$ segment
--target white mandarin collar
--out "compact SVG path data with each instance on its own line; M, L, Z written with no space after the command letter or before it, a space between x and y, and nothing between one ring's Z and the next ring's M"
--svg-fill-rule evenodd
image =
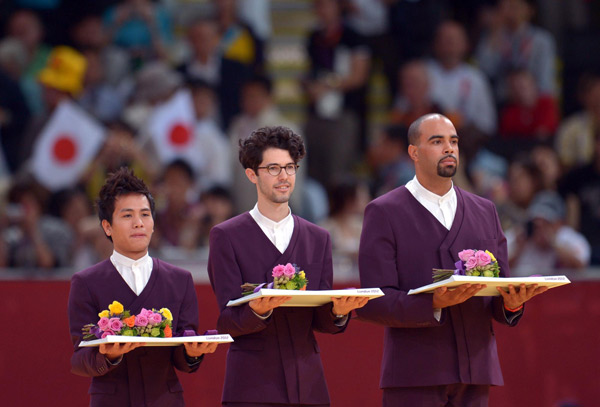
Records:
M113 255L112 253L111 259L115 263L120 266L131 269L134 267L138 267L146 265L150 263L151 265L152 260L148 252L143 256L139 259L135 260L127 257L113 250Z
M426 200L432 203L440 205L449 201L452 201L456 199L456 193L453 187L453 181L450 189L447 193L442 196L436 194L430 191L420 184L415 174L415 176L412 181L413 181L412 186L416 194Z
M289 213L285 218L278 222L273 221L262 214L259 210L256 203L254 207L250 212L250 214L257 223L272 230L276 230L281 228L289 224L289 222L293 220L292 217L291 208L289 208Z

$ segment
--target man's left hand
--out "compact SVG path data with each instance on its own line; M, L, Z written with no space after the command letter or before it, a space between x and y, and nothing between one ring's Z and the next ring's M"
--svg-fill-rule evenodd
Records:
M501 294L504 300L504 306L509 309L517 309L527 301L535 296L544 292L548 290L548 287L539 287L536 283L528 287L527 288L525 284L521 284L518 291L517 291L513 285L509 285L509 290L507 293L503 288L497 287L498 292Z
M340 298L331 298L333 303L332 313L335 315L346 315L350 313L354 309L360 308L364 306L368 301L368 297L345 296Z
M217 348L218 343L212 342L195 342L191 343L184 343L186 354L191 357L198 357L206 353L214 353Z

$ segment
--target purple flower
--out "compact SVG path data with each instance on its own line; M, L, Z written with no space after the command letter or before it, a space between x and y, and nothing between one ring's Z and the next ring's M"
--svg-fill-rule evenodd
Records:
M90 333L96 336L96 338L101 338L102 331L97 327L95 326L90 329Z
M112 331L110 330L106 330L108 331L103 332L101 336L101 338L104 338L109 335L114 335L116 334Z
M274 283L272 282L270 282L267 286L268 289L273 289L274 287Z
M216 330L209 330L205 331L203 335L218 335L218 331Z
M465 265L467 270L471 270L477 266L478 262L477 263L477 258L473 256L474 257L471 257L467 260Z
M140 314L135 317L135 326L137 326L144 327L148 325L148 318L144 315Z
M154 325L160 324L162 321L162 317L160 314L156 313L152 313L148 318L149 322L150 323Z
M466 249L458 253L458 255L459 259L465 262L467 262L475 253L475 251L470 249Z
M109 323L110 330L117 332L121 330L123 326L123 324L119 318L113 317L115 318L110 318Z
M273 268L272 275L274 277L280 277L284 274L285 266L281 265L278 265Z
M481 250L480 250L475 253L475 257L477 260L477 266L483 267L491 263L491 258L485 251Z
M259 292L262 287L266 285L266 283L262 283L258 285L253 291L255 293Z
M107 331L105 330L109 329L109 319L106 317L102 317L98 322L98 327L103 331Z
M294 266L292 264L288 263L285 266L283 273L286 276L284 277L292 278L294 275L296 271Z

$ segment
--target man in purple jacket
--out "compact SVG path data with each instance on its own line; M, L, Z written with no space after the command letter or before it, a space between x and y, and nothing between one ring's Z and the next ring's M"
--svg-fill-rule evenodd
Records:
M371 301L357 312L362 319L385 325L384 353L380 385L383 389L383 406L462 406L487 406L489 385L503 385L491 319L510 326L516 325L522 315L524 302L544 291L545 287L510 287L508 294L501 290L498 297L473 297L485 285L469 283L451 291L440 287L433 294L407 295L408 290L432 283L432 268L454 269L458 253L465 249L489 250L497 258L503 278L509 275L506 242L493 203L453 186L452 179L458 165L458 136L452 123L443 115L431 114L417 119L409 128L409 154L414 162L416 175L410 182L372 201L366 208L359 254L361 285L367 287L381 287L386 296Z
M182 336L185 330L196 331L198 322L198 306L191 273L148 256L148 247L154 228L154 200L144 183L129 170L123 167L109 177L100 192L98 209L101 225L107 237L113 242L114 252L110 258L72 276L68 306L71 337L74 345L74 353L71 359L72 373L93 378L90 388L91 406L174 407L184 406L183 391L174 369L192 373L198 369L204 353L213 353L217 344L195 343L177 347L144 347L142 343L103 344L98 347L77 347L82 339L82 329L84 325L98 322L98 314L114 301L118 301L135 316L144 308L153 309L169 308L173 316L172 325L173 336Z
M218 330L235 338L228 352L222 406L248 407L269 406L326 406L330 403L318 346L313 331L336 334L345 329L350 311L365 304L367 300L354 297L343 297L323 306L297 308L279 307L291 297L274 297L258 299L237 307L226 307L227 301L241 297L241 284L273 281L271 273L274 265L294 263L304 270L308 281L308 290L331 290L333 270L330 238L327 231L291 213L288 202L294 187L296 170L306 151L301 138L287 127L266 127L257 130L240 142L239 158L249 180L257 186L258 202L253 209L216 226L210 232L209 276L221 312L217 324Z

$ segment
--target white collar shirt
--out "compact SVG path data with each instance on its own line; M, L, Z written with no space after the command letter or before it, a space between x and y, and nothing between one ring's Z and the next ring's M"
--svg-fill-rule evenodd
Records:
M420 184L416 176L412 180L407 183L406 187L420 204L424 206L446 229L450 230L456 213L457 205L457 197L453 185L447 193L442 196L436 194L428 190Z
M285 218L278 222L276 222L268 218L261 214L256 203L252 210L249 213L267 237L276 247L281 253L285 252L290 242L294 228L294 221L290 210L289 214Z
M143 291L149 280L153 267L153 262L148 253L138 260L134 260L123 255L113 250L110 260L119 273L131 289L138 295Z

